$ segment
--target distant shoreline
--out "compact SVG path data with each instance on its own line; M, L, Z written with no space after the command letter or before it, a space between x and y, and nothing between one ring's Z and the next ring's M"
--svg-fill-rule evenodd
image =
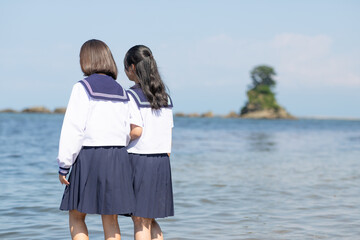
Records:
M24 110L19 111L9 108L4 109L0 110L0 113L36 113L59 114L59 113L62 114L66 112L66 108L64 107L62 107L56 108L52 111L45 107L41 106L36 106L34 107L30 107L22 109Z
M341 117L325 116L300 116L302 117L298 117L298 119L302 119L317 120L339 120L356 121L360 121L360 118L354 117Z
M227 118L250 119L269 119L267 118L245 118L240 116L240 115L233 111L227 114L213 114L211 111L203 113L184 113L180 112L174 113L174 117L193 118ZM24 113L29 114L33 113L42 114L63 114L67 111L65 107L59 107L51 110L42 106L33 107L25 108L20 111L9 108L3 109L0 110L0 113L10 113L19 114ZM360 121L360 117L343 117L323 116L297 116L296 119L300 120L304 119L315 120L339 120L356 121ZM281 118L275 118L278 119L283 119Z

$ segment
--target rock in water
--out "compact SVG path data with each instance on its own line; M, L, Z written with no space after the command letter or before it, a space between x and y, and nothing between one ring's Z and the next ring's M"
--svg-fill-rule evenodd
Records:
M271 90L269 86L265 85L258 85L252 89L247 92L248 97L248 101L245 106L241 110L240 117L244 118L267 119L295 119L295 117L290 114L283 108L278 104L275 98L275 94Z
M214 114L210 111L202 114L201 113L201 117L210 118L214 117Z
M17 111L12 109L8 109L10 108L6 109L0 110L0 113L17 113Z
M241 115L242 118L264 119L296 119L295 117L286 112L286 110L282 108L281 108L277 110L272 109L262 110L260 110L249 112L242 114Z
M240 117L236 112L232 111L223 117L228 118L239 118Z
M66 108L62 107L64 108L55 108L54 113L64 114L66 112Z
M38 107L33 107L27 108L22 111L24 113L50 113L52 112L48 109L42 106L36 106Z

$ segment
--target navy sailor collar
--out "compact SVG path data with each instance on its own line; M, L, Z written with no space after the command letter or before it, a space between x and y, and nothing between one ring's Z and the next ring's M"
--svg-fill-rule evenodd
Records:
M138 106L139 107L151 107L151 105L147 98L143 92L139 84L136 84L129 89L128 88L127 93L132 95L134 99ZM168 106L166 107L172 108L173 106L173 102L169 95L168 98Z
M129 98L126 92L121 86L118 82L117 82L110 76L99 74L93 74L78 82L82 84L89 95L90 96L95 99L116 101L125 102L129 101Z

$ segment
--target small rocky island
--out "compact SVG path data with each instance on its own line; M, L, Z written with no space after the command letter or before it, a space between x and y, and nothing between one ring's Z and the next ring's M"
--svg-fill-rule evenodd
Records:
M265 65L261 65L254 68L251 73L252 84L247 92L248 100L245 105L240 112L240 117L244 118L277 119L295 119L295 117L290 114L282 107L278 104L276 100L275 95L272 90L276 83L274 79L275 73L273 68Z

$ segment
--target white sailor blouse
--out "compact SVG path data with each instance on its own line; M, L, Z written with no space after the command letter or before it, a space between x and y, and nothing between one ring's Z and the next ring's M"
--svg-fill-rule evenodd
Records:
M59 152L57 160L59 167L59 174L66 175L75 161L83 145L84 146L127 146L130 139L129 133L130 131L129 116L129 97L125 90L110 76L99 74L93 74L74 85L72 91L63 122L59 144Z
M155 110L151 109L151 106L138 84L127 90L130 100L129 104L130 106L130 123L144 128L140 137L130 142L127 148L129 153L146 154L166 153L170 153L171 149L173 121L173 115L172 111L173 103L170 97L168 99L168 106Z

